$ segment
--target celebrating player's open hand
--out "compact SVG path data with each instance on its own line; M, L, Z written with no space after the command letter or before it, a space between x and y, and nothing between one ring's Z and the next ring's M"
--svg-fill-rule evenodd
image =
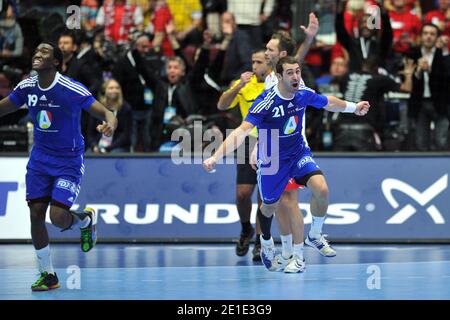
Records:
M303 26L303 25L299 27L306 33L307 36L312 38L316 36L318 32L319 28L319 21L317 17L316 17L314 13L310 13L309 16L309 22L307 27Z
M203 162L203 165L205 169L207 172L210 172L215 169L214 168L217 162L215 158L213 157L211 157L207 159Z
M104 121L102 121L104 122L96 127L97 131L103 134L108 137L112 136L115 129L114 126L111 125Z
M369 102L367 101L362 101L356 104L356 109L354 113L359 116L363 116L367 114L369 110L370 106Z

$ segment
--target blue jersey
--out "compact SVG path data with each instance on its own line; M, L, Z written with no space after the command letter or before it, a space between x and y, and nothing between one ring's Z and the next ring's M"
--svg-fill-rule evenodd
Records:
M44 89L40 88L38 81L38 76L30 77L20 82L10 94L9 98L18 108L26 104L32 120L34 124L34 147L49 154L67 156L74 156L84 153L84 139L81 133L81 113L82 109L88 109L95 100L90 92L82 84L60 74L56 73L55 79L49 87Z
M261 152L258 152L258 156L265 155L272 156L271 135L274 134L274 130L278 130L279 140L279 159L288 159L299 155L304 149L306 142L302 134L302 125L306 107L311 106L319 109L327 106L328 102L327 97L317 94L312 90L305 87L295 93L292 99L283 98L279 92L277 85L263 92L253 103L245 120L257 126L259 139L258 147ZM260 130L267 130L265 136Z

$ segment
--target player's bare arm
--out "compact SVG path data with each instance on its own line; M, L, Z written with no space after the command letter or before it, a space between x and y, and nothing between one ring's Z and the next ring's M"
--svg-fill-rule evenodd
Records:
M232 152L238 148L254 127L252 123L245 121L243 121L241 125L233 131L221 145L214 154L214 155L204 161L203 164L205 170L209 172L213 170L218 160Z
M91 115L98 119L103 121L103 123L97 126L97 131L101 132L107 136L112 136L113 132L117 127L118 123L117 119L114 114L99 102L96 100L91 106L88 111Z
M312 44L316 35L317 35L319 28L319 21L317 17L316 17L314 13L310 13L309 16L309 22L307 27L303 26L299 27L305 32L306 36L305 40L304 40L299 49L296 55L296 59L300 64L302 63Z
M252 75L253 77L253 72L245 72L241 74L241 75L239 84L233 88L230 89L223 93L220 98L217 106L219 110L224 110L228 109L231 104L238 94L241 89L248 83L250 82Z
M12 103L8 97L4 97L0 102L0 117L4 116L17 110L17 107Z
M328 104L325 108L325 110L333 112L340 112L353 113L359 116L363 116L366 115L369 110L370 106L369 102L367 101L363 101L356 103L348 102L332 96L328 96Z

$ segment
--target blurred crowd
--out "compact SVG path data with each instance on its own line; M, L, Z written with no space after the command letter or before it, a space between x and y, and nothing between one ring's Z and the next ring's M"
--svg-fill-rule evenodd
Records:
M237 109L220 111L217 106L220 97L245 71L252 71L252 53L263 50L273 33L281 30L290 33L299 48L304 38L300 25L308 25L308 12L315 12L321 26L302 66L302 75L307 86L323 94L334 95L350 101L370 100L372 107L367 117L358 118L348 114L333 114L311 108L307 110L306 132L309 144L316 151L449 151L450 81L450 0L301 0L124 0L38 1L0 0L0 96L5 97L19 81L30 74L30 61L36 47L42 40L56 43L63 52L64 60L60 72L82 83L103 103L116 113L120 126L111 139L96 133L96 120L83 113L82 129L88 153L131 152L168 152L175 145L170 136L175 129L184 128L193 132L200 120L203 131L212 128L222 131L236 127L243 120ZM0 119L0 126L26 126L29 121L26 109Z

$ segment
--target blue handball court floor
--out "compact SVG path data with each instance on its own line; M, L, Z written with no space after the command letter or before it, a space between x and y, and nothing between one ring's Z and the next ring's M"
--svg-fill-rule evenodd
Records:
M53 262L62 288L48 292L31 292L30 285L38 278L34 250L31 244L0 244L0 271L3 279L0 288L0 300L179 300L355 300L369 300L450 299L450 245L383 244L373 245L334 245L338 253L335 258L324 258L310 248L304 248L307 268L303 274L285 274L281 272L269 272L259 263L252 262L251 253L243 257L236 257L233 244L98 244L89 254L82 253L78 244L51 244Z

